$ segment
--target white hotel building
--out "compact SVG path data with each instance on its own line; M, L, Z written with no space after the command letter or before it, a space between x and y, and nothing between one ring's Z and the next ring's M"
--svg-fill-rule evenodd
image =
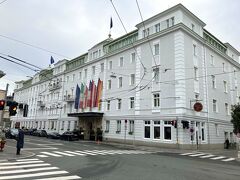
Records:
M72 60L63 60L54 64L54 68L42 70L29 80L17 82L14 99L18 102L28 106L28 112L27 117L23 117L23 109L18 109L17 115L11 118L13 127L16 122L20 122L21 126L29 128L35 128L62 133L67 130L80 129L84 131L84 139L94 138L98 127L103 133L103 140L165 147L188 148L222 148L226 137L232 142L236 141L231 121L231 105L238 103L240 94L239 57L240 53L228 43L223 43L205 29L205 23L197 17L182 5L179 4L175 6L136 25L137 29L116 39L107 39L97 44L86 53ZM82 83L89 84L90 80L97 82L99 78L103 81L102 101L100 107L80 109L74 109L74 103L76 86ZM192 108L196 102L200 102L204 107L199 113ZM172 121L177 122L177 127L172 126Z

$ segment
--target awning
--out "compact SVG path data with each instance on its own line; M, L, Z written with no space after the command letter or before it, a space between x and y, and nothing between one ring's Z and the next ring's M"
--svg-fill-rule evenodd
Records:
M68 116L71 117L103 117L103 114L105 113L91 112L84 112L80 113L68 113Z

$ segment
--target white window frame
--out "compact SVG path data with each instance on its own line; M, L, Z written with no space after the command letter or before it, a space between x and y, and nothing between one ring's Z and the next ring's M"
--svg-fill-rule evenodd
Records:
M199 75L199 71L198 67L194 66L194 80L197 81L198 81Z
M159 71L160 73L159 68L160 67L154 67L153 70L153 74L154 80L152 80L156 83L158 83L160 79L159 75L160 75Z
M124 65L124 57L122 55L119 59L119 67L123 67Z
M154 93L153 94L153 108L159 108L160 106L160 93L158 92Z
M153 44L154 50L154 54L155 56L160 55L160 43L155 43Z
M201 122L201 138L202 142L206 142L206 123L205 122Z
M123 77L119 77L118 80L118 88L122 88L123 86Z
M96 72L94 71L96 71L96 67L94 66L92 66L92 75L94 76Z
M210 57L210 64L213 65L215 64L214 57L212 54Z
M163 124L163 140L166 141L172 141L173 137L173 133L172 130L173 132L172 127L171 121L164 121ZM170 133L171 131L171 139L166 139L165 136L165 127L168 128L172 129L171 130Z
M129 120L129 133L133 134L134 132L134 120Z
M82 80L82 72L79 72L79 80Z
M155 24L154 28L155 26L155 33L160 32L161 29L159 28L161 28L160 23L156 23L158 24Z
M104 72L104 63L102 63L100 64L101 70L101 72Z
M117 128L116 133L120 133L121 131L121 120L117 120L117 127L116 125Z
M109 120L106 120L106 126L105 133L108 133L109 132L110 122Z
M112 61L109 61L108 64L108 69L111 70L112 70Z
M197 56L197 45L195 44L193 44L193 55L196 56Z
M230 115L229 108L229 104L227 103L223 104L225 105L225 111L226 115Z
M131 85L135 85L135 74L130 74L130 80L129 84Z
M228 88L227 81L224 80L223 83L224 89L224 93L228 93Z
M220 134L219 133L219 124L215 124L215 129L216 135L218 138Z
M217 113L218 111L217 100L215 99L214 98L212 102L213 104L213 112Z
M84 78L87 78L87 69L84 69Z
M155 140L160 140L161 138L161 121L160 120L157 120L153 121L153 138ZM155 137L155 127L159 128L159 138L155 138L154 135Z
M145 139L151 139L151 122L150 120L144 120L143 123L144 124L143 137ZM149 127L149 132L150 130L149 135L150 137L145 137L145 127Z
M122 104L122 99L117 99L117 110L121 110Z
M110 78L107 82L108 82L107 89L110 90L111 90L112 86L112 83Z
M107 111L110 111L111 107L111 101L109 99L107 102Z
M134 109L135 107L135 97L130 97L129 100L130 104L129 102L129 109Z
M136 61L136 53L134 52L132 53L131 54L131 63L135 63Z
M216 89L216 77L213 75L211 75L212 81L212 88L215 89Z

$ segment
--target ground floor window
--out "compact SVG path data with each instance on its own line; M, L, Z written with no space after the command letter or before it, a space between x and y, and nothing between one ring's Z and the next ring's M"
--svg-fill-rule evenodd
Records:
M171 140L172 138L172 128L171 121L164 121L164 139L167 140Z
M106 122L106 127L105 132L109 132L110 121L108 119Z
M134 132L134 122L135 121L131 120L129 122L129 134L133 134Z
M160 130L161 126L160 125L160 121L154 121L154 139L160 139Z
M144 138L150 138L150 131L151 133L150 129L151 121L144 121Z
M70 128L71 121L68 121L68 127L67 129L69 132Z
M62 121L61 130L64 130L64 125L65 121Z
M117 120L117 129L116 133L120 133L121 131L121 120Z
M202 141L205 141L205 123L203 121L201 124L201 129Z
M43 129L45 129L46 125L46 121L44 121L43 124Z

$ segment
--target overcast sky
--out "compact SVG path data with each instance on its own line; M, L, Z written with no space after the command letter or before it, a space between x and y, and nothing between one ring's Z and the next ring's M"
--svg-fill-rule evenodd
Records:
M125 32L111 4L110 0L4 0L0 0L0 55L5 54L16 57L33 64L44 68L48 67L50 60L50 56L54 56L55 62L64 58L71 59L85 53L94 45L108 37L110 18L112 15L113 21L112 36L114 39L125 34ZM223 42L228 42L240 51L240 26L239 22L240 12L240 0L138 0L144 20L179 3L181 3L204 22L207 24L205 28ZM29 79L25 76L32 76L35 72L6 61L0 58L0 69L6 73L6 76L0 79L0 89L5 89L6 83L10 83L10 92L13 92L15 80L16 81ZM112 0L119 13L128 32L132 31L141 20L135 0ZM46 51L28 46L6 38L7 37L48 50ZM50 51L55 53L47 52Z

